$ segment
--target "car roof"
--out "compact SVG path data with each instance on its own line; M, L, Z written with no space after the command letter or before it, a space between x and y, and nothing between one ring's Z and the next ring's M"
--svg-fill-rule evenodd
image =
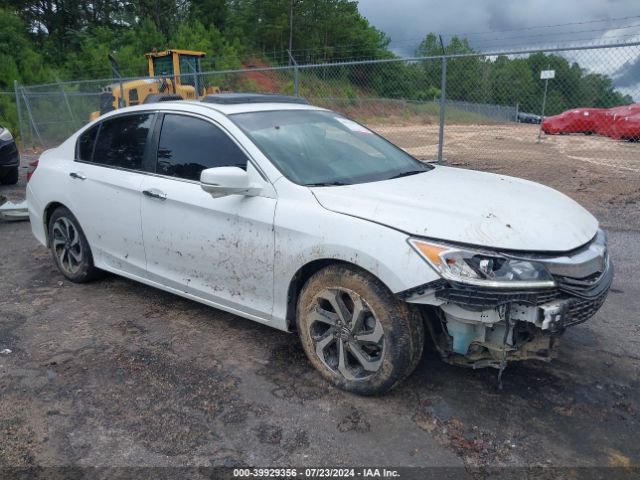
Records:
M267 111L290 110L317 110L321 111L326 109L312 105L304 104L274 102L254 103L221 104L213 103L205 103L198 101L171 101L145 104L136 106L120 108L99 117L97 120L119 114L130 112L156 110L172 110L186 112L205 114L211 111L219 112L224 115L231 115L239 113L245 113Z
M266 103L283 103L308 104L308 101L304 97L286 95L269 93L245 93L225 92L223 93L219 93L206 95L206 96L200 100L205 103L224 104Z

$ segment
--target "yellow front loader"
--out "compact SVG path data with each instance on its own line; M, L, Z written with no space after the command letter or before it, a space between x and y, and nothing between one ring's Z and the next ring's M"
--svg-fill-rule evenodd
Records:
M119 81L104 87L100 95L100 109L91 113L90 119L92 120L107 112L123 107L159 101L180 99L195 100L209 94L221 92L218 87L204 85L200 76L201 70L201 59L207 54L197 51L172 49L167 51L146 53L148 64L149 78L145 79L125 81ZM114 58L109 55L114 75L119 78L119 68Z

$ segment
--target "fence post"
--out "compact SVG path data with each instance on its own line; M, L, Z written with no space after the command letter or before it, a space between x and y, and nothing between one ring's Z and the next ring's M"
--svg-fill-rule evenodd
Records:
M541 141L542 128L542 124L544 120L545 111L546 103L548 88L548 83L549 79L545 78L544 92L543 95L542 108L540 125L538 135L538 143L542 142ZM551 65L547 65L547 70L549 70Z
M298 77L299 71L297 62L293 56L290 50L286 50L289 56L290 61L293 65L294 71L294 96L298 97L299 95L299 81Z
M442 56L442 65L441 88L439 111L439 131L438 154L437 158L438 162L443 162L444 127L445 125L445 103L446 93L447 71L447 58L444 56Z
M24 133L22 113L21 110L19 94L19 89L18 85L17 80L14 80L14 88L16 104L18 119L20 135L22 142L23 149L26 148L26 138Z
M56 82L60 88L62 96L69 112L73 126L76 128L77 122L77 121L71 107L63 85L59 78L56 75Z
M28 117L29 115L30 125L32 130L36 135L41 146L46 147L43 141L33 115L29 102L25 93L24 87L21 87L20 89L22 96L24 102L27 109Z

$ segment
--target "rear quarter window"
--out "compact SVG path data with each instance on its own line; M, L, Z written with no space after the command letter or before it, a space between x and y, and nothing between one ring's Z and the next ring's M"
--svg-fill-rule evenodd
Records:
M79 136L76 147L76 159L79 160L88 162L92 161L93 151L99 127L99 125L95 125L95 126L89 129Z

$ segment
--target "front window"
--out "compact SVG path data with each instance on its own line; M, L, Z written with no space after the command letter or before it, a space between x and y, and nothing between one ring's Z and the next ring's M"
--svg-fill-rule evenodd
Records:
M234 142L219 128L207 121L188 116L173 114L165 114L158 144L156 173L167 176L198 181L202 170L216 167L235 166L246 170L248 161L246 156Z
M312 186L355 184L389 179L423 172L433 168L413 158L402 150L366 128L333 112L306 110L287 110L244 113L232 115L232 119L239 126L286 177L298 184Z
M173 67L173 59L169 54L168 56L156 57L153 58L154 72L156 76L173 76L174 72Z

